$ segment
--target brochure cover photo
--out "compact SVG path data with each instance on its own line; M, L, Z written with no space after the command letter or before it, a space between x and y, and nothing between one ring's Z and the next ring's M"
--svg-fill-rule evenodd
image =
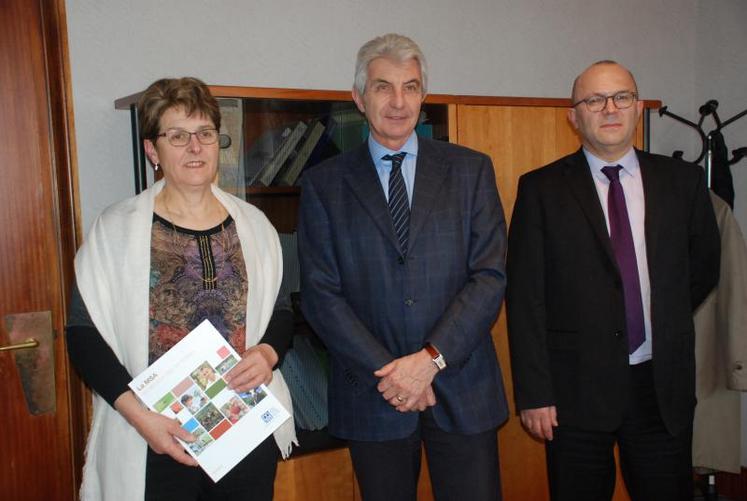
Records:
M223 377L241 358L209 321L205 320L160 358L129 383L130 387L145 405L155 412L179 421L184 429L196 436L196 441L191 443L181 442L189 454L193 456L214 482L219 480L291 416L264 384L245 393L237 393L229 389Z

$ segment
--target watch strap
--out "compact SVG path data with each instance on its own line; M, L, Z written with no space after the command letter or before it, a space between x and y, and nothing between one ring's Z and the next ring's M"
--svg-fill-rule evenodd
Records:
M431 357L433 362L440 371L446 367L446 363L445 359L441 353L439 352L437 348L430 343L425 343L424 348Z

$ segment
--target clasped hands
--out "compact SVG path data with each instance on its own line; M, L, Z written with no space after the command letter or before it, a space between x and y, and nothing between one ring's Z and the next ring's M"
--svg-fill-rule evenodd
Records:
M394 360L373 373L380 379L377 388L383 398L399 412L418 412L423 411L427 408L436 404L435 394L431 384L438 370L429 354L424 349Z

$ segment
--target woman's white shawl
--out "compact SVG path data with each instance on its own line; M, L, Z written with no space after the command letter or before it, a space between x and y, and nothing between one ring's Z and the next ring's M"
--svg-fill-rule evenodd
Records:
M148 366L150 246L154 199L163 187L161 180L139 195L110 206L96 220L75 259L76 280L82 297L95 326L131 375L137 375ZM81 492L81 500L131 500L143 498L145 485L146 442L124 418L98 395L94 393L92 425L88 440ZM271 317L282 276L282 255L277 233L262 212L249 204L213 186L213 193L234 220L245 262L248 281L246 324L246 346L255 345L264 333ZM289 419L275 432L274 437L283 457L287 458L296 439L293 420ZM292 414L291 397L280 371L275 369L269 388Z

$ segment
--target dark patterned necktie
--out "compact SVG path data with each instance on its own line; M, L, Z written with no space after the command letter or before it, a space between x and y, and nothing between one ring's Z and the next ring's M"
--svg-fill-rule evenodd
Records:
M634 243L625 200L623 188L620 182L619 175L622 166L605 166L602 171L610 181L608 196L608 212L610 227L610 236L613 249L620 271L623 287L629 354L633 353L644 341L645 337L642 298Z
M385 155L382 159L386 161L391 161L392 166L389 178L389 197L388 202L394 228L399 240L403 256L407 254L410 212L408 196L401 170L401 165L407 152L401 152L394 155Z

